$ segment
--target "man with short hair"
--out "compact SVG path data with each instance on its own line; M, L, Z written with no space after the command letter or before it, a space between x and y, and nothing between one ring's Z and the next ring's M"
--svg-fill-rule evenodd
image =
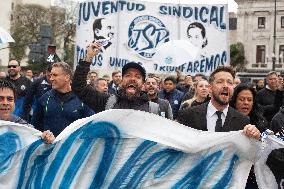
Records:
M267 120L270 123L273 117L279 110L283 103L282 101L278 103L275 103L275 99L277 95L277 99L282 99L283 94L282 90L282 86L279 86L278 79L278 75L277 72L273 71L272 71L267 74L266 79L267 84L264 88L257 92L257 96L256 97L257 101L261 106L263 108L264 116Z
M176 89L176 86L177 82L175 78L176 77L170 76L164 79L163 89L160 91L158 96L163 99L168 100L171 106L173 114L173 118L174 120L177 116L178 111L180 107L181 102L184 95L184 93Z
M77 94L80 99L96 112L100 112L109 109L131 109L154 113L158 115L159 105L149 101L147 95L141 91L141 89L145 80L146 72L144 68L139 64L134 62L130 62L123 66L122 71L122 81L119 90L112 96L108 93L100 93L90 86L88 86L85 79L87 74L90 69L91 62L101 49L99 45L95 43L91 43L87 48L87 52L84 60L80 60L78 65L77 65L72 86L73 91Z
M107 74L105 74L105 76L104 74L102 78L106 80L108 85L109 85L110 81L110 76Z
M144 87L146 93L147 91L147 93L149 100L158 104L159 104L160 110L160 116L170 119L173 119L173 116L171 107L168 101L160 98L158 98L158 84L155 78L152 76L153 77L148 77L145 82Z
M10 121L13 122L23 124L27 124L27 122L19 117L15 115L13 115L13 112L15 108L16 94L16 89L13 83L5 79L0 79L0 120Z
M15 115L13 113L15 106L15 102L17 94L16 93L16 88L13 83L5 79L0 79L0 120L9 121L25 125L30 127L34 127L33 126L28 124L26 121ZM46 131L44 131L41 136L44 141L48 143L52 143L52 140L53 142L55 138L53 134L48 130Z
M208 103L180 110L177 118L178 122L185 125L199 130L215 132L225 132L232 131L243 130L245 135L258 139L260 136L260 132L254 125L250 125L249 118L245 116L236 110L229 106L229 102L232 96L233 92L233 83L235 75L234 71L230 67L226 67L222 66L217 68L216 70L211 73L209 80L209 87L211 99Z
M21 68L20 66L20 62L15 59L11 59L8 64L8 75L7 79L11 82L16 86L17 94L18 95L15 106L14 114L18 116L20 116L21 115L23 111L22 107L24 99L24 98L29 90L32 83L29 79L24 76L20 75Z
M264 88L265 86L264 80L263 79L259 79L257 82L256 87L257 92Z
M112 74L112 80L109 84L108 87L108 91L110 94L114 94L118 91L120 83L121 83L122 79L121 75L121 71L114 71Z
M33 81L33 74L32 70L28 69L26 72L25 76L30 80Z
M88 84L93 85L94 85L95 82L98 76L97 72L93 70L91 70L88 74L87 78L88 80L87 79Z
M45 130L49 130L56 136L60 134L63 130L73 122L79 119L87 117L93 115L94 113L89 107L82 103L76 95L72 92L71 87L71 83L73 75L71 67L66 63L60 62L52 64L52 69L50 75L50 80L52 84L52 89L46 93L39 99L31 122L35 127L37 129L42 131ZM84 80L86 81L85 76Z
M94 83L94 86L97 91L103 93L107 93L108 91L108 87L107 82L106 80L102 78L98 78Z

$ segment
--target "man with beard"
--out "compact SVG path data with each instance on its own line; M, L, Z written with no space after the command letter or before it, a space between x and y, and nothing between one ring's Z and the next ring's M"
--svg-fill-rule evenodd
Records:
M160 110L160 116L167 118L172 120L173 118L172 110L169 102L166 100L159 98L158 97L158 84L155 78L153 77L148 77L145 82L144 86L145 92L147 92L149 100L158 104L159 104Z
M24 76L20 75L21 68L20 66L20 62L15 59L11 59L8 64L8 75L7 80L8 80L16 86L17 96L18 94L15 106L14 114L18 116L20 116L21 115L23 111L22 107L24 99L32 83L29 79Z
M253 125L249 125L249 118L243 115L231 107L229 107L229 101L233 94L234 80L235 72L229 67L219 67L210 75L209 82L209 88L211 99L209 102L201 105L180 110L177 120L181 123L185 125L199 130L215 132L224 132L242 130L246 136L254 138L259 139L260 135L260 131Z
M72 89L77 95L80 99L97 113L103 111L107 109L131 109L144 111L158 114L159 107L157 103L149 102L148 97L145 93L141 92L142 87L145 79L146 73L145 69L140 65L134 62L131 62L123 66L122 71L122 80L120 89L112 96L108 93L101 93L97 91L91 86L86 84L86 77L90 69L90 67L93 57L99 52L101 47L97 43L92 43L87 47L87 51L86 56L84 60L80 60L78 65L75 70L74 79L72 83Z

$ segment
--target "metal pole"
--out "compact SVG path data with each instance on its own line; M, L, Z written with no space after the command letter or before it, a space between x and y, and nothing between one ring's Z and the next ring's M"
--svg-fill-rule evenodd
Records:
M274 0L274 27L273 42L273 52L274 56L272 58L272 70L275 71L276 54L275 49L276 51L276 0Z

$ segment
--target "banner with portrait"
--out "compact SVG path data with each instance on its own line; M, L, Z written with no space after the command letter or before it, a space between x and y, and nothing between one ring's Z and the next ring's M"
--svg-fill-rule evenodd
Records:
M76 49L75 62L78 63L79 59L84 57L87 45L91 42L103 43L102 51L92 60L92 69L102 70L102 72L109 72L115 70L121 70L122 66L132 61L137 62L143 65L148 73L174 74L177 68L183 73L195 75L197 73L208 75L220 65L227 65L229 61L229 56L227 35L228 31L228 21L227 4L181 4L140 1L123 1L119 0L103 1L94 0L79 3L76 36ZM165 57L165 61L159 62L153 60L154 56L158 47L165 43L174 40L182 40L190 42L196 48L198 52L196 56L187 60L182 60L178 67L171 64L172 57ZM174 50L180 47L173 47Z

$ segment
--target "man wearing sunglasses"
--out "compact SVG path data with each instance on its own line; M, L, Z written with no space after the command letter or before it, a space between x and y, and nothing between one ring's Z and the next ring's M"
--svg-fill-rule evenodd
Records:
M20 72L21 71L20 62L15 59L11 59L8 64L8 73L7 80L14 84L16 86L16 90L18 95L18 97L15 103L15 109L13 113L14 115L19 116L21 115L23 110L22 107L23 102L24 98L30 87L32 82L27 78L26 77L21 75Z

